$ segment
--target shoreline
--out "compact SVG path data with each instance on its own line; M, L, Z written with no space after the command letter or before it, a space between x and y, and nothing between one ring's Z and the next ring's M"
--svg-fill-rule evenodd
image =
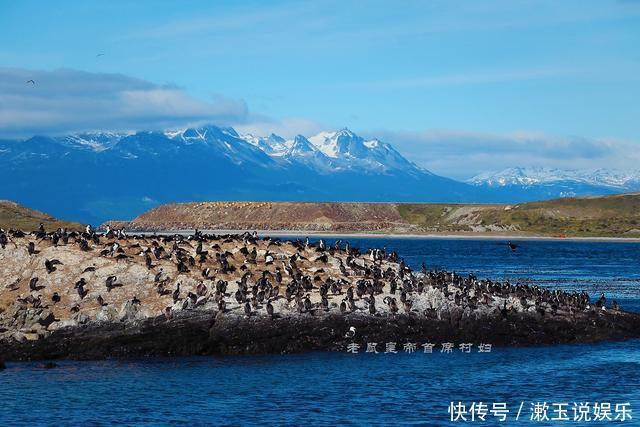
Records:
M455 240L502 240L525 241L557 241L590 242L633 243L640 243L640 238L636 237L582 237L578 236L564 237L533 235L507 235L485 234L432 234L398 233L344 232L333 232L290 230L267 230L227 229L200 229L201 233L222 235L227 234L241 234L256 231L259 236L290 237L302 237L355 238L372 238L413 239L436 240L440 239ZM128 230L129 234L158 235L188 235L193 233L194 229L178 229L176 230L150 231L140 230Z
M131 322L97 322L81 326L62 328L41 339L33 341L1 340L0 358L10 362L61 360L91 360L200 356L230 356L276 354L296 354L312 352L348 352L348 345L357 344L363 353L368 342L421 343L485 343L497 348L560 345L583 345L639 339L640 315L628 312L610 313L587 312L580 315L572 322L562 319L543 319L531 313L514 314L509 321L493 315L486 315L476 319L454 316L441 319L406 314L373 316L362 313L341 314L321 313L271 318L259 316L249 318L231 315L222 315L214 310L196 310L179 313L171 320L160 317L143 319ZM348 338L345 334L351 327L356 331L355 336Z

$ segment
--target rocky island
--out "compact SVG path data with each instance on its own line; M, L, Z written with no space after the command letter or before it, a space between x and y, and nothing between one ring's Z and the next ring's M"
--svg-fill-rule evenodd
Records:
M587 294L569 293L534 286L495 282L443 271L412 271L396 253L375 249L362 251L341 240L330 246L324 242L288 241L250 233L221 235L204 234L197 231L189 235L129 235L111 230L105 233L58 230L50 233L42 229L28 233L16 230L0 231L0 360L129 357L162 355L276 353L317 350L344 351L351 342L449 342L490 343L494 345L527 345L588 342L640 337L640 315L623 311L603 298L591 302Z

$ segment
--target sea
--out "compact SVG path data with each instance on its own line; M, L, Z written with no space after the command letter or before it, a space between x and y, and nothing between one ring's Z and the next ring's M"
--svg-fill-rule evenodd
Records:
M57 361L55 369L43 369L40 362L8 362L6 370L0 371L0 426L203 425L427 425L603 425L607 424L640 425L640 340L577 345L555 345L519 348L491 346L487 343L434 343L430 346L381 343L376 354L363 348L332 352L229 357L201 357L90 361ZM380 247L396 252L415 270L424 262L427 267L513 283L525 283L573 291L586 291L595 299L603 292L609 302L616 299L623 310L640 312L640 242L548 240L513 240L517 250L513 251L501 240L426 238L348 238L351 245L361 248Z

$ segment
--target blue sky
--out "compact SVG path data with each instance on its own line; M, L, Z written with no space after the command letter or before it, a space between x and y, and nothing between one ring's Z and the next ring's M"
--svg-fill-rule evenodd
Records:
M627 168L636 166L640 130L640 2L632 0L530 1L485 1L353 2L341 1L283 2L136 1L74 2L0 1L0 73L4 72L5 85L0 85L0 137L109 127L130 129L206 121L235 125L242 130L263 133L274 131L287 136L346 126L367 136L382 136L415 161L447 176L462 176L479 170L517 165ZM110 90L128 93L128 99L96 107L90 98L96 85L98 101L111 98ZM37 77L41 95L25 94L24 76ZM88 82L84 96L60 90L84 79ZM57 81L56 90L44 88L48 79ZM566 147L575 147L575 156L567 156ZM129 111L131 119L124 119L122 111Z

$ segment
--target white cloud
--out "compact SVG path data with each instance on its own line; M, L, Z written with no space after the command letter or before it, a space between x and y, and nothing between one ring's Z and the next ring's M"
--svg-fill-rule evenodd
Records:
M311 136L316 134L323 130L327 130L327 127L322 125L316 121L292 117L276 120L265 117L260 118L256 117L249 123L243 124L236 126L237 132L263 136L274 133L285 138L292 138L297 135Z
M119 74L93 73L69 69L62 69L51 71L30 70L11 68L0 68L0 137L27 137L36 134L52 135L83 131L100 130L128 131L144 129L160 129L190 124L209 123L224 125L233 125L251 120L248 108L243 101L217 97L207 101L194 98L180 88L173 85L161 85ZM25 83L29 80L34 80L35 84Z

